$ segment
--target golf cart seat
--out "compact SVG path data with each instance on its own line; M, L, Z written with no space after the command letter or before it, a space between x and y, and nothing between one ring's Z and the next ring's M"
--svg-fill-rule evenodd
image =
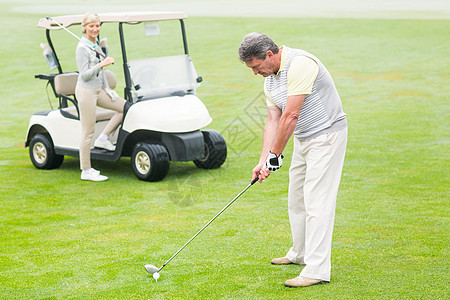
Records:
M59 98L59 108L63 116L70 118L79 120L79 113L78 102L75 96L75 89L79 74L74 72L69 73L65 73L56 75L54 79L55 91L56 94ZM107 120L111 119L115 112L115 111L97 106L96 111L96 121L100 121ZM116 87L117 82L115 76L113 72L109 70L104 70L106 78L107 78L108 84L112 89Z
M173 96L183 96L186 94L194 94L201 80L197 75L192 61L188 54L172 56L149 58L132 60L127 63L135 90L131 93L134 101Z

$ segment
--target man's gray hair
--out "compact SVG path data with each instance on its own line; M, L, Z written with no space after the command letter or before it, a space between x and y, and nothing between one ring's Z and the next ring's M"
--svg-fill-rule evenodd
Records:
M239 59L244 62L246 61L250 61L254 58L261 59L265 59L267 51L270 50L275 54L279 52L279 47L274 43L272 39L265 35L257 32L253 32L246 35L243 39L240 45L239 50Z

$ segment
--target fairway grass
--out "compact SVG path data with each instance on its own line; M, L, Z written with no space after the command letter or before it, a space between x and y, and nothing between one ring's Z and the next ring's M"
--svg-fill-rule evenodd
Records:
M172 163L167 177L162 182L150 183L136 180L127 157L115 163L93 161L93 166L109 177L109 181L98 183L80 181L79 159L67 157L59 169L47 171L34 169L24 145L29 116L49 108L44 82L33 78L35 74L49 72L38 43L45 42L44 31L35 27L41 15L23 14L2 10L0 23L5 30L0 47L2 72L0 76L1 128L0 299L449 299L449 151L450 45L448 20L277 19L192 17L186 20L189 49L199 74L205 80L197 92L214 119L209 128L219 130L227 140L229 153L226 163L218 170L200 170L192 163ZM290 231L287 212L287 183L292 144L285 150L285 166L261 184L255 184L163 269L157 284L144 268L145 263L160 266L250 182L251 170L258 161L264 115L264 100L261 94L263 80L238 61L237 49L243 36L253 30L270 35L277 43L307 50L319 57L331 72L341 96L349 125L349 137L346 159L338 198L333 243L331 283L303 289L288 289L283 286L284 280L298 276L302 266L272 266L269 260L284 255L290 246ZM115 28L105 26L103 33L109 38L111 55L121 59ZM60 38L66 51L74 51L76 42L68 35ZM113 67L119 82L123 82L120 62ZM63 63L74 68L74 62L67 57Z

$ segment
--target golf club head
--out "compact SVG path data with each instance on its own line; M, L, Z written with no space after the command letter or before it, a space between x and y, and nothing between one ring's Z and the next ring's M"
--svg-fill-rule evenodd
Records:
M151 274L153 274L159 272L159 268L156 267L156 266L149 264L145 265L145 267L146 271L150 273Z

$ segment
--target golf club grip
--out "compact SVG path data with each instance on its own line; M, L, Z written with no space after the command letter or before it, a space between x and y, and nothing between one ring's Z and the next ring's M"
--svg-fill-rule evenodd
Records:
M252 185L258 181L259 180L259 176L258 176L251 182L251 186Z
M99 55L103 57L104 58L106 58L106 55L99 51L100 50L92 49L93 50Z

